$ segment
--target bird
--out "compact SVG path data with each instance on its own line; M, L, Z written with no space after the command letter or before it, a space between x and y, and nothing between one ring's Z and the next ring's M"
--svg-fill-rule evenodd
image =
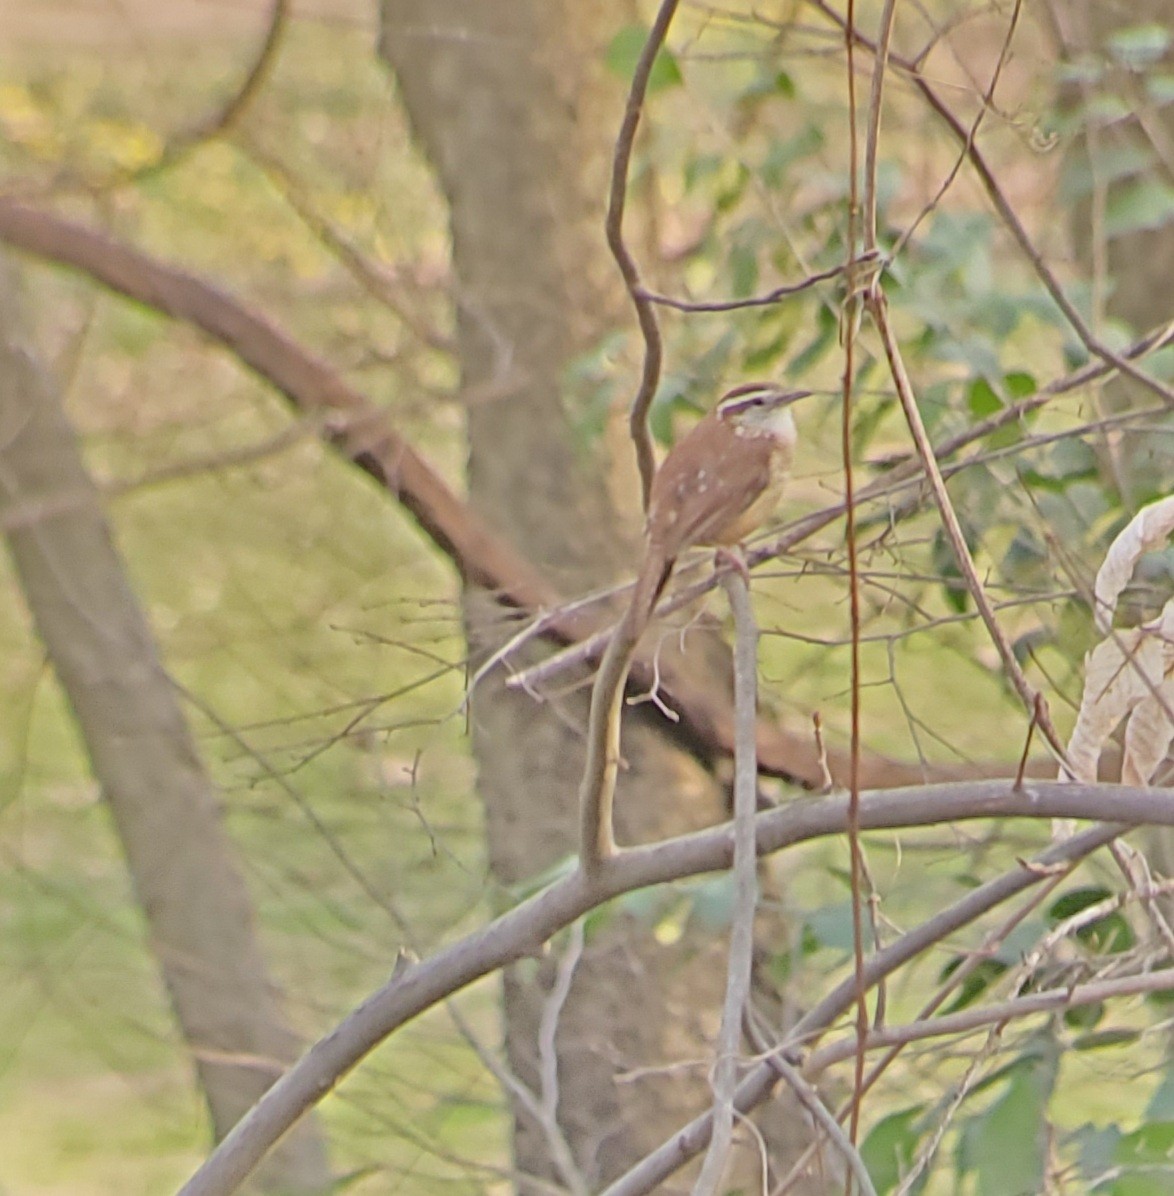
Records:
M673 447L652 479L647 507L644 554L631 599L603 654L593 687L588 720L586 758L580 788L580 860L585 873L594 877L616 851L611 818L620 756L620 727L625 681L643 631L681 553L695 544L711 544L723 549L739 543L769 520L778 504L793 458L798 435L790 406L812 392L784 389L771 382L752 382L734 387Z
M643 559L636 581L630 608L641 625L648 620L680 554L693 545L711 545L721 549L737 545L767 522L777 509L793 458L798 437L791 406L812 393L805 390L788 390L769 382L749 382L730 388L707 415L673 447L654 476L649 495Z

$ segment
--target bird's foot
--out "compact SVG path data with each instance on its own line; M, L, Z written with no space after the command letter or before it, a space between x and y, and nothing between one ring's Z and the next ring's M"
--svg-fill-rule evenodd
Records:
M721 546L716 548L714 562L715 572L719 574L729 571L739 574L749 588L750 581L749 569L744 552L739 545L733 546Z

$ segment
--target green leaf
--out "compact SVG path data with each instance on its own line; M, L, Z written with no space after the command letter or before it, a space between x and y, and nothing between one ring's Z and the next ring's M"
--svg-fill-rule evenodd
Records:
M1112 892L1104 886L1084 886L1066 892L1057 898L1048 909L1047 914L1052 926L1079 913L1093 905L1110 897Z
M807 124L793 137L771 142L760 168L761 177L770 187L777 187L782 183L790 167L795 163L818 153L824 147L825 137L821 129L816 124Z
M648 29L639 24L632 24L621 29L614 37L608 47L605 58L608 69L628 83L632 80L639 59L648 39ZM683 78L677 59L667 48L662 46L653 64L649 77L647 90L649 94L681 84Z
M926 426L927 431L933 434L951 410L951 384L944 381L936 381L929 386L915 393L915 400Z
M1100 1128L1087 1122L1069 1136L1069 1143L1077 1148L1078 1165L1081 1178L1090 1181L1102 1178L1113 1165L1117 1146L1122 1136L1116 1124Z
M1112 1196L1169 1196L1174 1168L1171 1157L1174 1150L1174 1121L1160 1121L1149 1123L1120 1138L1114 1152L1114 1162L1126 1172L1111 1187Z
M951 545L943 532L940 528L935 535L931 551L931 556L934 569L941 581L944 598L950 609L960 614L968 609L971 598Z
M743 364L748 375L759 374L775 366L790 342L792 333L789 326L782 329L764 343L753 347L745 355Z
M1117 953L1131 949L1135 942L1135 934L1120 910L1114 910L1077 929L1075 937L1091 950L1099 954ZM1054 925L1106 899L1110 891L1100 886L1086 886L1066 892L1052 904L1048 911L1048 917Z
M1022 1059L1010 1072L1010 1081L1005 1092L978 1121L971 1144L970 1161L977 1174L977 1196L1032 1196L1042 1190L1047 1148L1046 1106L1055 1081L1057 1053L1053 1043L1043 1043L1044 1053Z
M1105 1007L1101 1001L1067 1008L1064 1012L1064 1024L1071 1029L1079 1031L1091 1031L1104 1019ZM1099 1035L1087 1033L1073 1041L1073 1049L1079 1050L1094 1049L1098 1046L1111 1044L1100 1040L1106 1035L1117 1034L1121 1031L1104 1031ZM1130 1034L1129 1041L1133 1040L1134 1036Z
M1003 380L1004 388L1009 399L1015 402L1034 394L1039 388L1036 379L1029 373L1021 371L1013 371L1006 374Z
M892 409L895 401L890 399L881 400L858 408L854 416L851 437L854 460L863 456L871 443L876 432ZM864 389L857 381L857 390Z
M1001 571L1006 577L1022 584L1040 573L1049 563L1049 552L1030 527L1019 527L1016 532L1002 560Z
M976 965L959 986L953 1001L941 1011L947 1014L959 1011L972 1003L985 992L988 987L1007 971L1007 965L995 959L987 959ZM956 956L943 967L939 976L939 982L947 981L969 956Z
M1098 462L1094 451L1085 441L1075 438L1066 438L1055 443L1052 449L1046 472L1051 477L1063 480L1066 484L1081 479L1096 478L1099 474Z
M725 160L723 156L716 154L701 154L695 156L691 156L686 160L683 170L683 182L685 191L690 193L699 182L718 174Z
M1003 404L993 388L985 378L978 378L971 384L968 394L968 403L971 413L979 420L1003 409Z
M1154 160L1153 152L1139 145L1127 144L1109 146L1098 150L1091 160L1074 156L1063 168L1059 197L1067 204L1090 194L1097 183L1104 185L1143 174L1152 168Z
M729 182L718 189L714 197L714 204L718 212L723 213L729 211L741 198L744 193L748 182L751 176L749 171L743 164L739 163Z
M785 71L766 70L758 74L743 90L738 97L740 102L751 103L778 95L788 99L794 98L796 91L792 77Z
M1117 1047L1126 1044L1132 1044L1139 1041L1141 1035L1138 1031L1121 1028L1116 1028L1082 1035L1073 1040L1072 1049L1079 1051L1087 1051ZM1095 1004L1084 1008L1097 1012L1098 1018L1104 1011L1103 1005ZM1079 1009L1066 1010L1066 1014L1077 1014Z
M1145 1111L1145 1121L1174 1121L1174 1070L1168 1067L1162 1081L1151 1097Z
M735 894L735 886L732 873L723 873L688 886L688 894L692 905L691 916L699 925L714 930L720 930L729 926L732 917Z
M1112 194L1106 207L1105 224L1106 234L1112 237L1143 230L1152 230L1161 228L1174 218L1174 187L1164 181L1153 179L1147 179L1129 185Z
M921 1136L917 1128L917 1122L924 1109L924 1105L915 1105L882 1118L870 1131L861 1147L861 1157L878 1193L888 1192L895 1188L912 1163Z
M649 411L649 426L653 437L659 444L667 445L672 443L674 418L677 412L683 409L693 409L694 405L687 399L687 381L682 377L674 375L667 375L662 380Z
M1161 58L1171 44L1172 34L1170 29L1163 24L1149 23L1118 30L1107 40L1107 47L1111 55L1124 66L1138 70L1154 63Z

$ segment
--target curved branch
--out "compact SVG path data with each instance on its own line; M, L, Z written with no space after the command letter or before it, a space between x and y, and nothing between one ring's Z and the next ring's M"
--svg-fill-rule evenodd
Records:
M282 1134L390 1034L440 1001L504 965L540 951L550 937L602 903L632 890L730 867L733 854L732 828L725 825L646 847L627 849L605 861L594 880L579 869L475 932L395 976L307 1052L234 1128L181 1190L180 1196L226 1196L238 1187ZM1174 792L1115 785L1039 783L1016 790L1012 780L951 784L861 794L859 814L862 830L894 829L997 817L1113 819L1045 851L1033 863L967 894L957 905L868 960L865 980L872 985L906 960L1010 896L1045 879L1049 865L1080 858L1136 825L1174 825ZM757 816L755 823L757 851L761 856L815 838L844 833L847 823L846 795L792 804ZM707 1113L608 1190L614 1193L646 1192L704 1147L710 1122ZM854 999L855 983L850 979L804 1017L791 1034L794 1039L825 1027ZM735 1107L743 1112L766 1098L778 1078L773 1068L763 1062L739 1085Z
M652 69L680 0L663 0L635 67L623 118L615 146L605 227L608 242L635 308L645 347L641 381L631 407L629 422L642 484L643 506L647 507L656 464L648 422L648 412L658 384L663 356L663 343L653 301L643 289L637 265L624 240L622 228L629 170L636 133Z
M99 232L14 201L0 198L0 240L39 256L81 270L110 289L173 318L195 326L235 354L239 360L280 391L296 410L318 421L325 440L390 491L469 581L500 591L507 602L529 610L557 606L561 597L526 560L490 529L391 426L384 413L324 362L267 318L200 277L121 244ZM569 633L574 616L562 630Z
M113 291L202 330L282 394L298 412L315 421L327 443L389 490L465 578L496 592L505 603L537 613L544 637L570 644L588 637L598 626L598 616L584 603L562 606L562 597L535 567L487 525L391 426L387 414L269 319L209 282L85 227L0 196L0 241L82 272ZM659 686L681 719L669 732L683 735L690 750L734 755L733 715L726 697L692 680L682 669L661 667ZM817 754L810 738L768 722L759 722L759 757L761 772L816 787L821 783ZM877 756L866 761L865 784L877 787L923 780L922 769ZM638 684L652 684L651 666L637 659L632 670Z

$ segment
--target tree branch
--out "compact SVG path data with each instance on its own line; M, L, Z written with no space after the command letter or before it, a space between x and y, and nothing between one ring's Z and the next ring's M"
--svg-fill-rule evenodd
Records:
M701 1170L693 1189L695 1196L718 1192L732 1141L737 1064L743 1020L750 994L754 941L754 921L758 897L755 819L758 780L755 739L758 631L746 579L735 570L722 577L736 627L734 662L736 731L733 836L734 905L732 913L726 989L712 1075L714 1131Z
M628 175L635 137L652 69L680 0L662 0L654 21L636 64L623 117L614 150L609 198L605 226L607 240L635 308L645 348L641 380L630 410L629 423L642 485L643 507L647 507L656 464L648 422L648 411L657 389L663 357L663 343L654 304L643 289L638 268L622 234Z
M1053 867L1080 860L1110 842L1126 829L1118 824L1102 823L1037 855L1032 861L975 889L947 909L874 954L866 962L866 982L876 984L912 958L1020 892L1049 879ZM710 1116L708 1112L695 1119L610 1186L602 1196L635 1196L652 1190L704 1149L710 1133ZM856 998L856 978L850 975L799 1020L776 1050L801 1049L809 1035L818 1035L849 1009ZM736 1097L736 1109L744 1115L768 1098L779 1077L768 1059L756 1067L740 1084Z
M627 849L606 861L594 880L579 869L480 929L393 978L308 1051L233 1129L182 1189L181 1196L225 1196L236 1189L276 1141L377 1045L407 1022L479 978L539 950L550 937L602 903L633 890L731 866L734 845L729 825L643 847ZM863 793L860 802L860 823L863 830L894 829L997 817L1113 819L1043 852L1036 861L973 891L954 906L867 960L866 981L873 985L900 964L1015 893L1040 882L1055 862L1077 859L1136 825L1174 825L1174 793L1116 785L1040 782L1016 791L1011 779ZM842 795L796 803L760 814L755 820L757 851L761 856L820 837L845 833L848 800ZM646 1191L705 1147L710 1121L706 1113L608 1190L613 1193ZM799 1021L791 1035L797 1042L829 1025L854 998L855 982L850 978ZM778 1075L764 1062L739 1085L734 1108L744 1113L770 1093Z

